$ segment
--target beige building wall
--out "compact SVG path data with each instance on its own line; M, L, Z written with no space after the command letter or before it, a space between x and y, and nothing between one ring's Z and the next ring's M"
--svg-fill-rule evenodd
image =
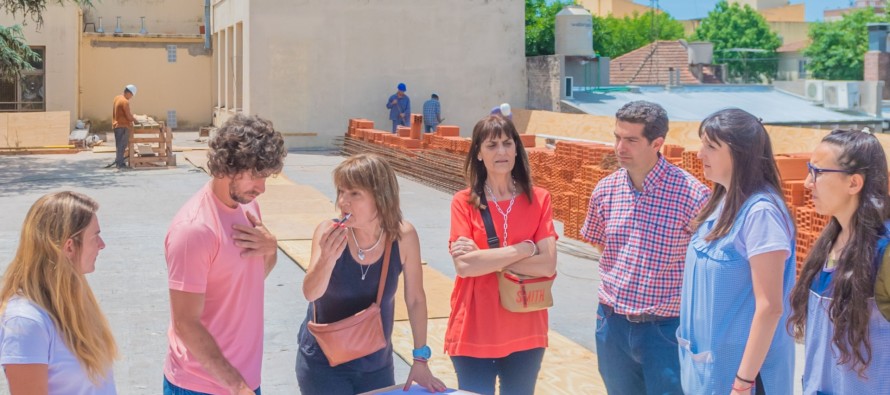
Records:
M760 10L760 12L768 22L805 22L805 6L804 2L799 4L789 5L787 6Z
M271 119L279 131L285 132L289 147L326 147L346 132L347 118L360 117L373 120L377 129L390 130L386 100L400 82L406 83L413 113L422 113L422 103L434 92L439 94L446 123L460 126L463 134L468 136L473 125L493 107L502 102L510 102L517 108L525 107L527 95L524 46L524 2L517 0L490 0L485 2L466 0L429 1L393 0L335 0L311 3L288 0L264 1L222 0L212 6L216 74L222 77L217 84L214 102L226 106L214 122L220 122L233 107Z
M761 10L769 8L774 8L787 6L790 2L787 0L730 0L731 3L737 3L743 6L748 5L752 8L756 10Z
M203 24L204 14L204 1L200 0L105 0L97 1L93 0L94 8L84 8L84 22L90 22L98 24L98 18L102 16L105 33L114 33L116 17L121 16L121 28L124 33L139 33L141 29L141 17L145 16L145 27L149 34L199 34L199 26ZM91 25L88 31L92 31Z
M123 92L125 85L132 84L137 86L137 94L131 101L131 109L134 114L146 114L160 121L167 121L168 111L176 110L177 130L192 130L211 123L211 53L204 50L203 39L196 37L163 38L151 37L115 37L86 34L81 42L81 96L82 117L92 120L93 130L111 130L111 113L113 97ZM176 62L168 62L167 45L176 45Z
M634 13L642 14L649 11L651 8L644 5L637 4L630 0L577 0L576 2L588 10L593 15L604 17L610 14L618 18L622 18L626 16L633 16Z
M45 89L46 111L70 111L70 126L73 126L76 120L78 77L78 37L76 32L80 31L80 8L71 5L61 6L53 3L48 5L46 10L43 14L44 25L38 30L35 22L27 20L22 30L29 45L45 47ZM15 18L5 14L0 13L0 25L10 26L24 22L20 16Z

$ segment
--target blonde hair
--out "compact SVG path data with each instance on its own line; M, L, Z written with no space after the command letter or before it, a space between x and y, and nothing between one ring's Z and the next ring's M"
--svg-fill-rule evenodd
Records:
M361 189L369 192L373 197L382 229L388 241L399 240L401 235L400 228L402 220L402 213L400 207L398 182L394 171L385 159L374 154L358 154L350 157L336 167L333 172L334 183L338 191L338 200L340 189Z
M70 238L78 250L76 259L80 258L83 242L83 232L90 223L98 208L97 202L85 195L75 192L65 191L46 195L37 200L28 212L23 225L18 249L14 258L5 272L0 289L0 312L5 312L9 300L16 295L22 296L44 309L51 318L62 339L87 373L91 381L97 383L106 376L118 354L118 350L107 320L103 314L80 268L79 261L72 262L64 253L63 247Z

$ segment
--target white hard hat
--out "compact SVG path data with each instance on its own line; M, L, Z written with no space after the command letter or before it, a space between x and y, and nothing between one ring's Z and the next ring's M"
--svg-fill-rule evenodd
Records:
M126 85L125 89L132 93L135 97L135 95L137 92L137 88L136 86L132 84L127 84L129 85Z
M511 108L509 104L507 103L502 103L499 108L500 108L501 114L506 117L509 117L511 114Z

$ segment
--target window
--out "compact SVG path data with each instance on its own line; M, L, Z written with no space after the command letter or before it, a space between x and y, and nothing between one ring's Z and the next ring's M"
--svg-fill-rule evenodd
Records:
M798 61L798 78L803 79L807 77L807 68L806 70L807 61L806 59L802 59Z
M11 82L0 82L0 112L13 112L46 111L45 83L45 47L32 47L31 49L39 55L40 59L31 63L34 70L23 72L17 81Z

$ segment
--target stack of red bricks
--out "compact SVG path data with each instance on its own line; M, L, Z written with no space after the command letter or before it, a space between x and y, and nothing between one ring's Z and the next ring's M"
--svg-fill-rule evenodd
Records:
M809 251L828 222L829 217L816 213L813 206L811 191L804 187L804 181L807 176L807 169L806 164L809 157L808 153L802 154L784 154L776 155L775 159L782 181L782 191L790 212L794 218L797 235L796 244L796 261L798 274Z
M613 148L604 144L580 142L557 141L555 150L541 149L528 149L534 184L547 189L551 192L554 217L564 223L564 234L572 238L577 238L586 216L589 198L595 186L600 180L614 171L616 162Z

